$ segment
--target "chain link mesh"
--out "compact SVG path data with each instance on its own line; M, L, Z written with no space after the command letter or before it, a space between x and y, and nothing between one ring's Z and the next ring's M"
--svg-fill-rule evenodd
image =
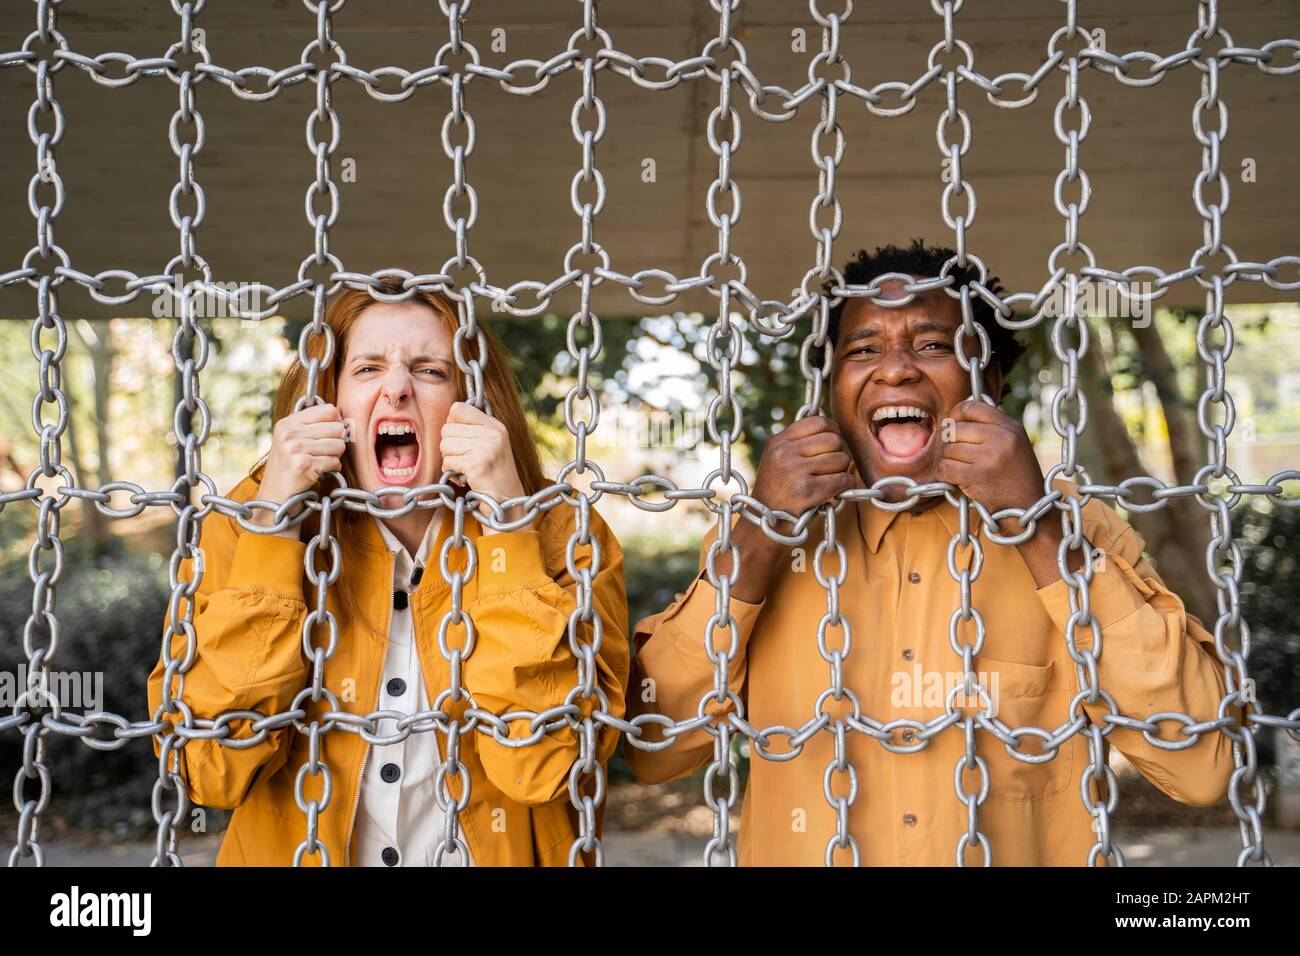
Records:
M1114 54L1095 44L1071 0L1033 71L984 76L956 27L966 0L930 0L942 32L917 78L857 86L840 42L854 2L831 14L807 4L823 40L797 90L761 83L735 35L741 0L709 0L719 28L698 53L680 60L627 54L598 24L596 0L581 0L582 25L554 57L487 67L462 32L474 2L439 2L449 33L429 67L361 69L334 36L332 19L347 0L303 1L316 27L298 62L283 68L222 66L194 36L207 0L170 0L180 38L160 57L76 52L58 27L59 0L35 0L35 27L19 49L0 53L0 68L26 67L36 79L27 125L37 162L27 193L37 239L17 269L0 274L0 287L26 283L37 297L30 344L39 369L31 417L41 459L21 490L0 494L0 508L28 501L38 512L28 563L34 597L22 634L30 684L0 728L23 737L23 760L12 785L18 824L8 863L44 862L39 823L53 792L46 737L61 733L102 751L152 736L161 748L151 807L158 831L154 865L180 866L177 829L190 810L179 754L192 738L246 748L289 726L309 742L293 788L306 830L292 860L337 861L317 829L334 787L321 747L326 734L351 733L383 745L431 731L445 756L435 788L447 825L433 857L468 853L458 818L472 796L460 745L473 732L517 748L567 727L581 742L567 788L580 825L568 859L605 860L595 821L607 787L595 734L613 727L631 748L660 749L700 727L715 738L702 789L715 824L704 862L737 862L730 821L740 789L731 746L743 738L758 759L791 760L819 733L834 741L822 788L837 821L825 847L826 865L861 860L848 812L865 785L847 756L849 735L862 733L896 754L921 751L940 733L962 733L965 744L952 778L969 823L954 847L956 864L994 859L978 815L990 792L989 769L974 747L979 732L989 733L1019 760L1048 761L1077 733L1089 744L1079 788L1098 837L1084 862L1125 864L1110 829L1119 791L1102 740L1117 727L1139 730L1152 746L1176 751L1213 732L1232 739L1235 765L1228 793L1242 833L1238 865L1273 862L1264 846L1265 785L1258 768L1256 735L1278 727L1300 741L1300 707L1284 715L1261 712L1249 676L1250 630L1240 608L1241 547L1232 539L1231 510L1249 495L1294 508L1284 488L1300 471L1282 471L1260 484L1244 484L1227 463L1236 410L1225 380L1235 336L1225 309L1226 289L1235 281L1295 292L1300 255L1241 262L1222 236L1230 189L1220 161L1229 118L1220 83L1230 67L1279 76L1300 72L1300 40L1279 38L1257 48L1237 46L1220 24L1217 0L1188 0L1197 20L1183 50ZM324 317L327 298L342 287L367 289L376 300L396 301L426 290L446 292L458 305L455 357L472 404L490 413L482 388L487 351L475 301L518 317L536 316L572 286L580 306L569 318L567 348L578 373L562 404L576 450L550 487L506 502L472 492L459 499L446 481L404 491L400 508L384 509L377 495L340 484L325 497L306 491L283 502L226 499L201 467L213 417L199 387L210 344L195 314L200 296L223 298L232 316L261 321L296 296L310 296L313 316L297 343L307 387L294 411L322 401L316 386L336 347ZM1046 325L1048 299L1064 286L1066 307L1049 329L1064 384L1051 404L1051 423L1063 447L1034 506L991 513L950 484L887 476L799 516L770 509L754 498L732 459L743 421L733 379L749 333L769 342L789 337L810 318L798 356L807 391L796 418L819 414L829 373L828 310L851 296L894 308L939 288L961 305L956 351L979 401L991 346L971 307L982 299L1009 329ZM1097 677L1103 634L1089 607L1094 555L1083 533L1081 507L1093 498L1148 512L1188 498L1207 510L1211 536L1204 563L1216 593L1215 647L1228 681L1216 720L1198 722L1184 713L1122 714ZM602 555L591 531L592 508L607 493L653 513L698 500L717 518L705 570L717 604L702 639L716 679L691 720L613 714L595 679L603 625L592 594ZM898 511L937 496L957 507L961 527L949 544L947 565L959 595L949 636L965 677L933 721L878 720L865 713L843 674L853 635L838 602L848 567L835 516L850 501ZM45 687L60 639L55 599L64 568L59 515L75 497L111 519L168 506L176 516L176 546L170 560L162 703L150 719L65 711ZM1195 337L1206 380L1196 411L1208 458L1190 486L1138 474L1111 486L1092 482L1077 457L1089 410L1077 376L1090 338L1078 306L1085 285L1099 284L1146 306L1185 280L1204 288L1206 308ZM338 621L326 605L330 588L345 571L333 524L343 508L389 519L419 509L450 509L453 529L438 559L452 602L439 624L438 641L451 681L424 714L346 713L322 681L338 640ZM602 351L601 323L590 307L592 289L603 281L621 285L638 304L661 306L699 288L718 298L706 350L719 390L708 407L708 434L719 450L718 466L693 488L656 474L610 481L586 450L600 413L588 371ZM55 76L69 66L110 88L166 77L178 92L167 136L180 170L168 203L179 251L160 273L81 272L55 238L66 192L53 158L66 128ZM61 384L68 332L58 307L59 287L69 281L112 306L175 287L178 322L171 350L182 389L173 420L183 474L168 491L150 491L130 480L83 488L61 460L70 404ZM184 702L185 676L197 653L193 599L203 573L201 521L216 510L248 533L274 534L319 516L303 562L312 591L301 639L312 680L284 713L227 712L212 720L196 718ZM1101 267L1079 232L1092 190L1080 156L1092 122L1084 82L1150 87L1188 66L1201 74L1191 125L1203 157L1191 191L1204 236L1183 270ZM197 245L207 203L195 169L206 139L198 92L204 85L263 102L300 83L316 89L305 133L315 172L304 194L313 247L290 285L228 288L216 282ZM678 276L657 267L620 274L595 236L607 189L595 155L607 125L598 86L616 77L655 92L706 80L718 89L704 132L718 167L705 201L718 241L697 274ZM401 102L438 83L450 94L440 142L454 172L441 206L456 252L435 274L347 272L329 247L341 200L330 165L342 132L332 93L338 81L357 83L379 102ZM573 688L561 707L498 716L480 708L460 677L475 645L474 623L461 598L476 569L465 521L513 531L553 507L572 507L576 521L565 559L578 589L567 640L576 662ZM479 202L468 172L477 136L468 94L474 82L525 97L541 93L567 72L580 81L570 124L582 156L569 193L581 229L557 278L494 286L469 248ZM834 185L847 142L837 116L844 101L885 119L908 115L931 84L944 97L935 139L950 173L939 202L957 254L934 277L883 275L866 285L848 285L832 260L844 213ZM1059 728L1009 727L998 719L973 667L984 641L984 620L969 598L983 562L983 540L1004 547L1024 541L1053 514L1065 533L1057 561L1073 610L1064 635L1082 687ZM738 650L729 595L742 570L732 522L746 519L786 545L803 544L815 519L823 522L813 566L827 601L815 637L830 674L808 720L801 727L753 727L728 672ZM1066 156L1052 192L1066 235L1047 257L1048 280L1037 290L996 295L968 239L977 211L975 187L961 174L974 134L960 98L981 95L1000 109L1024 109L1058 76L1064 86L1052 123ZM819 185L808 211L815 263L787 300L758 298L730 238L741 213L741 188L732 176L745 100L753 117L778 124L817 108L810 147ZM958 692L985 700L982 712L963 716L954 703ZM1078 481L1079 498L1065 498L1051 485L1057 476ZM881 284L902 278L905 297L880 298ZM1025 735L1043 740L1041 755L1019 752ZM974 267L979 277L958 285L951 270ZM402 717L396 734L380 735L379 720ZM1081 711L1084 703L1108 707L1099 723ZM980 354L967 360L961 342L975 335ZM830 701L849 703L846 717L826 713ZM1158 736L1164 724L1180 725L1177 740ZM528 737L509 736L515 721L527 721ZM648 725L659 726L664 742L644 740ZM590 562L577 567L578 546L591 546ZM329 708L306 723L308 701ZM1083 571L1070 571L1070 551L1081 552ZM714 647L719 628L731 634L730 647ZM250 735L235 737L232 723L248 720ZM113 494L128 493L131 507L113 507ZM402 293L380 291L397 277ZM1088 263L1067 269L1062 255ZM885 500L900 485L904 501Z

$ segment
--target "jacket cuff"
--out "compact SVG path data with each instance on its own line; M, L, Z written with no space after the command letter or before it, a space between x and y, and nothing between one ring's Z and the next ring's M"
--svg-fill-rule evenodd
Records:
M663 621L677 630L677 646L684 655L708 660L704 642L708 623L716 611L718 592L702 571L692 583L675 611ZM744 652L756 621L766 603L766 599L757 603L746 602L732 596L729 609L737 630L737 655ZM728 649L729 644L727 622L721 619L715 625L712 637L715 651Z
M1116 623L1146 604L1146 596L1152 592L1122 557L1112 552L1105 552L1105 571L1095 571L1089 586L1090 603L1092 616L1103 630ZM1071 615L1068 584L1061 578L1039 589L1036 593L1061 634L1065 634L1067 623ZM1077 626L1075 630L1075 646L1080 650L1092 649L1092 626Z
M541 545L541 534L535 530L520 530L479 536L476 540L478 594L500 593L522 589L534 589L553 580L547 571Z
M238 536L227 582L228 587L266 590L281 594L304 601L305 554L307 546L302 540L275 534L261 534L245 531Z

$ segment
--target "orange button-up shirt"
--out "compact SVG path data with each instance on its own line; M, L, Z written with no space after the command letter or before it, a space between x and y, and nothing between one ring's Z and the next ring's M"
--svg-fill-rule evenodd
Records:
M889 513L866 502L846 504L837 515L837 537L847 552L847 577L839 592L840 610L851 626L851 644L843 665L844 685L857 699L862 719L929 721L945 713L947 692L962 681L962 660L950 645L949 624L961 592L947 565L948 544L958 529L957 509L943 500L928 509ZM1176 710L1203 722L1217 719L1226 684L1211 636L1143 559L1143 540L1116 512L1095 499L1082 509L1087 540L1104 554L1090 585L1091 609L1103 632L1098 681L1123 715L1141 718ZM914 752L895 753L864 732L848 730L846 751L859 785L847 819L863 865L956 865L958 841L967 830L967 809L954 788L954 771L966 753L964 719L988 705L959 697L954 701L963 721L947 726L925 744L912 729L898 728L889 742ZM1064 580L1038 588L1017 548L984 541L982 569L972 585L972 604L984 617L987 637L973 667L993 702L993 713L1011 729L1028 725L1052 733L1070 721L1070 706L1082 686L1063 634L1071 612ZM727 682L745 704L744 719L756 729L803 727L831 682L830 667L817 646L817 625L826 610L826 593L814 574L813 551L825 532L819 518L758 605L732 599L738 649ZM1080 728L1044 763L1027 763L1010 755L1004 743L976 722L976 753L988 763L991 789L977 816L994 865L1085 865L1098 836L1081 796L1080 777L1090 765L1086 729ZM752 751L737 848L740 865L823 865L837 817L823 790L828 765L834 758L834 735L823 728L792 759L779 762ZM700 702L714 689L715 669L704 649L705 626L715 610L716 591L702 572L669 608L637 624L631 713L658 712L679 722L732 707ZM1215 729L1189 747L1171 752L1148 743L1140 730L1115 726L1106 736L1155 785L1179 802L1204 806L1221 800L1234 767L1230 739ZM634 772L648 783L680 778L712 762L715 737L695 728L659 752L626 747ZM848 696L821 706L833 718L854 715ZM773 734L766 745L771 754L789 753L789 735ZM1043 753L1041 736L1021 736L1021 754ZM978 794L982 778L977 770L963 770L963 788ZM1182 739L1180 724L1159 723L1161 739ZM848 792L848 775L840 771L830 783L835 797ZM828 650L844 647L843 631L830 628L825 639ZM1081 707L1103 729L1104 702ZM1092 629L1076 628L1076 647L1092 648ZM962 644L974 643L974 624L962 622L957 633ZM966 848L966 865L984 864L983 847ZM957 568L971 567L972 548L957 549ZM728 647L726 623L714 631L714 648ZM715 799L726 799L726 779L715 780ZM835 864L852 862L849 850L835 849ZM834 575L838 562L828 553L825 573ZM660 731L647 724L645 739L661 740ZM1071 495L1076 487L1061 479L1056 486Z

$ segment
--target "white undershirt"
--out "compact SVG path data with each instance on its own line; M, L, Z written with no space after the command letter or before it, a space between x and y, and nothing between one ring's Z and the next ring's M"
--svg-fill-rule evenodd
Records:
M353 866L432 866L434 850L444 837L444 816L435 799L435 778L440 761L435 731L413 732L405 741L387 745L371 745L365 761L356 816L351 858ZM374 518L389 550L394 556L394 589L409 592L406 609L393 608L378 707L410 714L430 709L415 643L410 605L411 578L415 565L424 566L437 531L438 521L431 520L414 562L405 547L379 519ZM378 720L378 735L396 734L396 719ZM443 866L463 866L460 852L443 854ZM392 864L384 859L385 851L398 853Z

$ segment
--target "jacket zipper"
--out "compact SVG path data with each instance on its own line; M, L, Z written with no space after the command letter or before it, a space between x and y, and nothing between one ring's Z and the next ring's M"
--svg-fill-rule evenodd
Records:
M350 867L350 847L367 765L372 745L367 740L360 773L357 782L345 846L345 866ZM379 682L374 709L379 710L381 705L389 640L388 636L391 629L395 599L396 585L392 583L384 637L384 651L379 676ZM388 571L389 582L393 582L395 557L390 551L390 557Z
M409 603L407 607L411 610L411 648L415 656L415 666L425 690L425 696L429 698L429 706L433 706L433 702L438 695L424 670L424 663L420 658L420 647L415 638L415 588L412 587L408 599ZM438 755L438 767L447 762L442 752L442 741L438 739L438 731L432 731L433 737L433 752ZM469 846L469 840L461 831L461 839L465 839L465 845ZM420 703L417 699L412 708L419 708ZM447 790L450 791L450 783Z
M430 706L432 706L432 701L437 695L432 684L424 673L423 663L419 659L418 644L414 644L416 627L414 598L412 598L410 608L411 608L412 640L416 653L417 668L426 688L426 693L430 698ZM432 732L437 759L437 763L440 767L445 764L446 760L439 736L436 730ZM463 826L458 826L467 848L470 840L466 834ZM471 852L467 865L473 857ZM450 793L450 782L448 785Z
M409 606L411 618L411 640L416 659L417 670L426 689L426 694L429 698L430 706L437 695L434 685L424 671L424 665L419 656L419 646L416 640L417 623L416 618L416 603L414 597L414 586L409 599ZM440 767L446 763L445 753L438 734L436 730L432 732L437 763ZM469 839L463 826L458 826L467 849L469 845ZM466 862L467 866L473 858L472 850ZM418 700L414 706L418 708Z

